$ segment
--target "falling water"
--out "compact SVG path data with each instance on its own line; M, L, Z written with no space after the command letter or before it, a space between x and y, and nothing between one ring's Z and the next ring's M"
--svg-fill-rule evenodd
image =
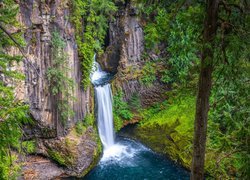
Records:
M98 124L99 134L102 142L105 148L107 148L113 145L114 143L113 121L112 112L112 95L111 91L110 84L105 84L107 85L99 86L95 87L95 90L97 103L98 113L97 111Z
M96 62L94 62L94 71L91 75L91 82L94 84L95 88L96 103L97 107L97 111L98 129L100 138L104 147L104 149L107 149L113 145L114 145L114 137L113 124L112 103L112 94L110 84L108 83L104 84L109 80L109 74L101 70L100 65Z
M174 164L167 160L159 156L150 150L139 143L131 140L117 137L117 142L114 141L113 121L112 106L112 94L109 82L111 77L109 73L101 70L100 65L95 61L91 76L91 81L95 88L95 95L96 99L97 111L98 129L100 138L104 147L103 155L100 161L95 169L87 175L84 179L90 180L103 179L101 178L110 179L188 179L188 173L184 170L178 167Z

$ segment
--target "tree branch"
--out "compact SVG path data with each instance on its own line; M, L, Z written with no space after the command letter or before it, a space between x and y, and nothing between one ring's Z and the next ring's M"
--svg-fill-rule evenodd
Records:
M30 66L31 64L31 67L37 72L35 73L39 76L38 77L42 78L41 77L35 66L29 61L24 52L21 46L12 36L2 25L0 22L0 29L13 41L16 45L16 46L19 50L26 61L24 62L27 62Z

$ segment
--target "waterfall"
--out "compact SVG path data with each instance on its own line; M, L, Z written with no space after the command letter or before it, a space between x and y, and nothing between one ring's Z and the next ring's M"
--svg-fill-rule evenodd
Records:
M102 142L104 146L104 148L107 148L113 145L114 143L113 121L112 106L112 93L111 91L110 84L108 84L101 86L97 86L95 87L95 91L97 103L97 110L98 128L100 137Z
M110 84L108 83L104 83L109 80L109 74L101 70L100 65L96 62L94 62L93 71L91 75L91 81L94 85L97 109L97 118L99 135L102 143L104 147L104 149L107 149L113 145L114 145L114 139L113 122L112 101L112 94Z
M137 151L136 149L130 146L123 144L121 144L118 142L115 143L114 136L113 124L112 101L112 93L111 88L109 82L112 76L108 73L102 70L99 64L95 61L94 62L92 72L90 78L91 76L91 81L94 86L95 92L95 103L97 107L97 113L98 130L101 141L104 147L104 150L102 158L100 162L104 163L109 161L109 160L118 162L119 161L123 161L130 157L134 156L134 155Z

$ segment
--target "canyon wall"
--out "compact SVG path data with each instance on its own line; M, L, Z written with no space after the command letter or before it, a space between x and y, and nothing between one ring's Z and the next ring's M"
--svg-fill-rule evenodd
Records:
M65 1L52 0L44 1L26 0L28 1L20 1L20 21L25 29L24 37L26 41L26 58L24 62L23 70L26 77L23 89L18 91L19 96L23 96L30 106L30 112L34 119L41 129L45 128L54 133L49 134L49 137L63 136L63 135L67 134L67 130L71 128L77 121L82 120L89 109L90 101L90 92L88 88L85 92L81 86L81 76L80 63L77 51L77 45L75 41L74 28L69 20L70 13L69 6L69 2ZM61 38L65 41L66 45L64 50L67 54L67 68L69 68L69 73L66 75L73 80L75 85L74 90L71 92L75 100L70 102L70 107L74 112L74 116L67 119L65 125L63 125L59 115L57 104L61 99L60 95L53 95L50 89L48 79L46 76L47 71L52 65L54 60L52 54L52 47L51 43L52 33L56 31L59 33ZM38 136L39 132L35 132L36 136Z
M144 46L144 40L143 23L145 23L140 15L138 10L132 2L128 1L124 3L119 5L119 9L116 15L115 20L110 23L109 32L109 41L104 56L100 58L100 62L105 70L116 74L112 84L113 84L113 89L118 90L120 87L124 93L124 98L127 102L134 94L138 94L140 97L142 105L145 107L152 105L153 103L162 101L165 97L164 93L167 89L166 85L162 85L157 79L151 86L147 86L140 82L140 77L142 76L141 71L145 63L144 59L144 55L147 51Z
M27 162L24 164L22 178L29 179L31 176L37 179L51 179L63 176L83 176L96 164L101 151L97 130L93 127L88 127L80 133L76 133L75 127L78 122L82 122L85 116L91 112L93 108L93 96L91 92L91 88L84 90L81 84L81 64L78 57L77 46L75 39L75 32L73 24L70 21L70 1L50 0L41 1L39 0L28 0L24 1L19 1L20 11L18 18L21 25L25 32L24 37L26 44L23 54L25 55L24 61L14 68L25 75L25 80L16 83L15 96L29 105L33 123L25 128L24 140L30 140L35 141L36 146L35 151L32 156L27 156ZM53 94L51 88L54 84L49 83L47 75L48 69L52 67L55 60L53 54L52 39L54 31L58 33L60 37L65 43L64 51L66 55L66 64L63 68L67 69L65 76L71 79L74 83L74 88L69 90L70 94L74 97L71 99L66 99L70 109L74 112L74 116L70 116L64 121L62 121L58 105L63 98L61 93ZM21 54L17 48L10 48L9 52L12 54ZM44 174L43 167L45 164L42 162L46 162L46 166L53 168ZM62 87L66 89L71 87Z

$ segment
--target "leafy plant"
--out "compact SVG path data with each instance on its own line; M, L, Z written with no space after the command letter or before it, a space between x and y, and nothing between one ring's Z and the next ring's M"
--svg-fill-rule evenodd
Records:
M133 93L130 99L129 100L128 104L130 109L134 111L139 111L141 108L141 102L140 97L138 93Z
M19 7L14 0L5 0L0 3L0 23L1 27L0 32L0 77L1 75L0 84L0 138L1 136L0 145L0 179L7 179L16 178L20 169L20 167L16 161L17 157L11 151L12 148L15 147L20 150L20 140L23 134L21 129L24 124L32 122L29 116L29 106L16 98L14 92L15 88L15 84L19 81L24 79L24 75L14 70L13 64L17 64L22 60L21 56L13 56L9 54L8 49L12 46L17 46L17 43L20 47L25 44L22 35L22 31L14 34L10 34L13 39L11 39L9 35L3 30L8 28L6 27L11 27L20 28L20 25L16 19L16 16L19 11ZM14 38L16 42L12 42Z
M36 147L36 142L33 140L29 140L31 141L26 141L22 142L22 146L25 152L29 154L35 153Z
M61 97L59 98L57 107L59 111L60 117L63 123L65 123L68 118L74 115L74 113L69 102L74 100L73 91L74 87L74 83L73 79L69 78L68 74L70 70L68 67L68 57L66 53L64 52L65 44L64 40L60 37L60 35L56 30L52 35L52 47L53 59L52 66L48 68L46 74L49 82L49 86L51 90L52 94L52 95Z
M88 87L90 83L90 78L89 78L92 68L93 63L93 59L95 52L102 53L102 47L104 40L108 27L108 21L112 19L112 16L117 9L113 1L109 0L97 0L87 1L77 0L71 2L72 10L72 15L71 19L74 24L76 28L76 41L78 46L78 50L82 63L82 81L84 88Z
M143 67L141 71L141 75L142 74L140 78L140 82L145 85L147 86L151 86L156 79L156 66L154 62L148 61Z
M124 95L122 90L118 90L116 94L113 97L113 110L114 114L125 120L129 120L132 119L133 115L129 109L129 107L127 103L127 102L124 101L123 98Z

